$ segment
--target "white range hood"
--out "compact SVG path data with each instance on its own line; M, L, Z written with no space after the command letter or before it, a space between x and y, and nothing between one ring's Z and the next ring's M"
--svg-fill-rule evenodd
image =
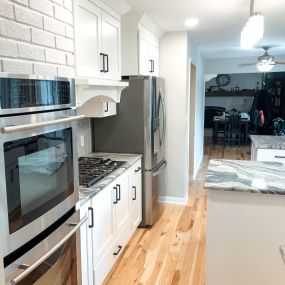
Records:
M83 114L88 117L102 117L116 114L116 103L119 103L121 98L121 92L125 87L130 86L128 82L108 80L101 79L83 78L78 78L75 80L76 90L76 104L79 114ZM105 114L98 110L104 109L101 105L107 102L107 110L113 110L112 112L108 111ZM113 106L112 108L108 108L108 104Z

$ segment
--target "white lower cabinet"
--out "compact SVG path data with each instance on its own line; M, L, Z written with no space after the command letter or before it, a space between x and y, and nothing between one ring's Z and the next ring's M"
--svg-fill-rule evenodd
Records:
M142 189L141 168L141 163L140 161L137 163L131 168L129 178L129 189L130 193L131 211L131 232L134 233L137 227L138 227L142 220Z
M92 260L87 263L86 258L82 260L82 271L84 276L82 279L84 285L101 285L117 259L130 239L132 234L141 221L141 211L142 207L141 202L141 162L139 161L132 167L121 175L112 183L91 199L82 212L89 210L89 215L93 214L93 218L89 218L93 227L86 228L86 232L81 234L81 239L86 240L88 244L84 244L81 250L84 256L83 250L88 255L92 255ZM92 238L87 239L86 236L91 233ZM136 187L136 193L130 190ZM91 279L89 275L93 275ZM140 170L135 172L138 168Z
M285 163L285 150L279 149L256 149L252 143L251 150L251 158L252 160L261 161L274 161L278 162Z

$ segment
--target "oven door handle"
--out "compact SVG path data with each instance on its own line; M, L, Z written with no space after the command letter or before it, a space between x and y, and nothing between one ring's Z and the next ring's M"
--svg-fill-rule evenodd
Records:
M75 227L57 244L46 253L39 259L35 262L33 264L29 265L24 264L22 267L20 264L20 268L26 268L23 272L13 279L12 279L10 284L15 285L25 278L28 275L34 270L49 257L56 251L65 243L66 243L71 236L86 222L88 217L86 215L79 223L75 224L71 224L69 225Z
M55 120L51 120L46 122L42 122L29 124L20 125L16 126L12 126L4 127L1 129L2 133L11 133L16 132L29 130L37 128L43 127L64 123L70 122L78 120L85 118L85 116L83 115L77 115L79 116L75 116L63 118Z

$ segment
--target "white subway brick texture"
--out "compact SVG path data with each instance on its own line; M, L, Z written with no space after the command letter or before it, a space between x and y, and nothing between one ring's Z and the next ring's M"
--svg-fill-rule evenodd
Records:
M27 44L18 44L18 50L20 59L21 58L33 60L40 61L45 61L45 55L44 48Z
M32 42L39 45L50 47L55 47L55 37L53 34L43 31L35 29L32 29Z
M0 16L3 16L4 17L13 19L14 18L13 5L9 3L5 0L0 0Z
M25 8L19 7L20 6L15 6L15 17L16 21L17 21L42 29L43 27L43 17L39 14Z
M53 65L42 64L40 63L35 63L34 66L34 73L37 74L45 76L57 76L57 67Z
M51 0L51 2L58 4L62 6L63 6L63 0Z
M73 27L72 27L68 25L67 24L65 28L66 28L65 36L72 39L74 38L74 31Z
M25 41L30 41L31 39L31 35L30 28L27 26L22 25L11 21L6 20L2 19L4 20L0 20L0 35L7 37Z
M67 54L66 57L67 61L67 65L72 66L74 66L75 60L74 55L70 54Z
M72 0L64 0L64 7L69 10L72 11L73 9L73 7Z
M4 59L2 60L3 66L3 72L17 73L26 74L33 74L33 67L31 62L26 61L12 60L8 59Z
M42 75L47 76L75 77L74 40L73 13L73 0L0 0L0 71L13 73Z
M5 39L0 39L0 56L13 57L18 57L18 51L16 42Z
M44 20L44 28L45 30L53 33L59 35L64 36L65 34L65 25L63 23L48 17L45 17Z
M46 61L50 63L60 64L62 65L66 65L66 54L63 52L62 52L55 50L50 49L46 49Z
M53 15L53 7L52 3L47 0L29 0L30 5L30 9L31 8L42 13L52 17Z
M58 76L61 77L75 77L75 72L74 68L66 67L58 67Z
M28 0L11 0L9 1L17 3L21 5L28 6Z
M57 49L67 51L72 52L74 51L73 40L61 37L56 37L56 47Z
M54 9L55 7L55 18L68 24L72 25L73 23L73 14L69 11L68 10L63 8L59 6L55 6Z

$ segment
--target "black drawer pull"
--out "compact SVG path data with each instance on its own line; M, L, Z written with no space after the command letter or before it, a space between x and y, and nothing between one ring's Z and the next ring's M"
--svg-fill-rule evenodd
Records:
M141 169L141 167L138 167L135 171L135 172L139 172Z
M285 156L280 156L276 155L275 158L278 158L285 159Z
M88 211L92 212L91 213L91 224L87 227L92 228L94 227L94 209L92 207L88 207Z
M137 197L136 187L134 186L131 187L134 189L134 195L135 193L134 198L131 199L134 201L138 198Z
M108 101L107 103L106 101L106 109L104 111L105 113L109 111Z
M102 59L102 70L101 68L100 72L105 72L105 54L104 53L100 53L100 57L102 57L99 59Z
M116 255L114 256L118 255L122 248L123 247L119 245L118 247L118 251L112 254L114 255Z
M121 199L121 185L118 184L116 185L118 189L118 192L117 201L120 201Z
M113 201L113 204L117 204L118 202L118 191L117 187L113 187L113 188L116 192L114 193L116 194L115 197L115 201Z

